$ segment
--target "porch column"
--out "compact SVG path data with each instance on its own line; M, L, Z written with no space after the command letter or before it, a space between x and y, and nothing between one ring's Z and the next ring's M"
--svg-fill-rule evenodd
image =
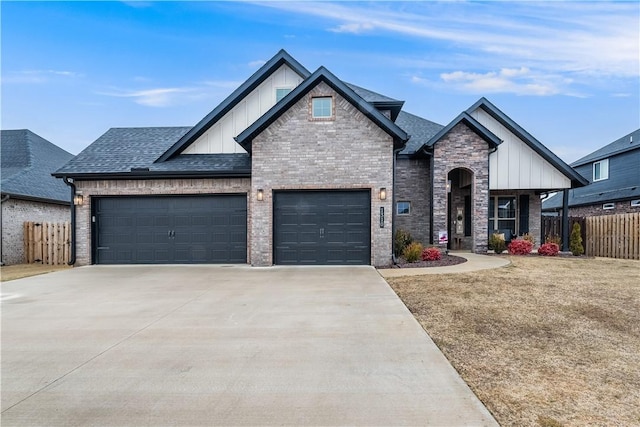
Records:
M562 222L562 251L569 251L569 237L570 233L569 226L569 219L568 212L569 208L568 204L569 194L569 190L566 188L563 192L563 199Z

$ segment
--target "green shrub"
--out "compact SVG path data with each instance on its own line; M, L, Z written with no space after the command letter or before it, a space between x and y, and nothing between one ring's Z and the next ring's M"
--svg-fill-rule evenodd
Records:
M440 260L442 257L440 249L439 249L435 247L431 247L424 249L421 256L423 261L433 261Z
M394 238L394 250L396 257L403 253L406 247L413 242L413 239L409 232L401 229L397 229Z
M572 231L570 237L570 250L574 256L578 256L584 254L584 249L581 234L581 228L579 223L574 223Z
M417 242L413 242L406 246L402 254L406 261L410 263L418 261L420 259L423 249L423 245Z
M496 254L501 254L506 248L506 243L503 235L496 233L495 233L490 236L489 241L489 249L493 249Z

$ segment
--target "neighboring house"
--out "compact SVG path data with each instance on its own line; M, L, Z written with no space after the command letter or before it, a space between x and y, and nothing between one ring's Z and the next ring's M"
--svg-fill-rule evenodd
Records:
M591 183L587 186L569 190L568 200L570 216L581 217L640 212L640 128L580 159L572 164L575 170ZM562 209L563 194L560 192L543 201L543 214L548 215L557 215Z
M483 97L445 127L402 111L404 102L343 82L322 66L312 74L285 51L280 51L194 127L140 128L112 128L54 175L70 179L85 202L76 207L76 258L78 264L149 263L249 263L258 267L279 264L369 264L383 267L392 263L394 229L403 228L426 245L437 244L442 231L448 232L455 247L486 253L489 232L497 229L516 234L540 231L540 194L586 184L582 177Z
M24 262L23 222L27 221L42 222L64 222L70 220L70 205L71 193L69 187L60 179L55 178L50 175L74 157L73 155L28 130L2 130L0 135L1 155L0 187L1 193L1 259L4 264L15 264Z

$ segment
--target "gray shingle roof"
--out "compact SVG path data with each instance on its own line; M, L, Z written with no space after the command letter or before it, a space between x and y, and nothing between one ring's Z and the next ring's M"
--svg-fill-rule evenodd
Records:
M371 103L378 102L402 102L392 98L350 83L344 83L366 101Z
M399 153L401 154L413 154L417 151L442 129L444 128L444 126L412 114L402 111L401 111L396 120L396 124L406 132L410 137L404 150Z
M62 180L52 177L51 173L71 159L73 155L59 147L28 130L2 130L0 135L1 155L1 192L17 198L23 197L31 199L38 199L60 203L70 203L70 189Z
M599 149L570 164L574 167L609 157L613 155L622 153L640 147L640 128Z
M167 161L153 163L177 141L191 129L191 127L147 127L145 128L114 128L110 129L68 163L56 171L56 176L63 176L76 177L85 175L159 173L197 173L226 174L230 173L243 174L250 173L251 165L249 156L245 154L217 154L179 155Z

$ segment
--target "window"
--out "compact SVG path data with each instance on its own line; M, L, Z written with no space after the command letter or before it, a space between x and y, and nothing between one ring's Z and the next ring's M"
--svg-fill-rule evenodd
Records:
M489 204L489 232L496 230L510 230L514 235L516 232L516 196L496 196L490 197Z
M332 107L332 97L313 97L312 100L312 118L330 118L333 116Z
M631 207L640 207L640 199L635 199L637 200L632 200L630 203Z
M608 159L604 159L593 164L593 182L608 179L609 168L608 167Z
M399 201L401 202L397 202L397 214L400 215L408 215L410 214L411 206L411 202L407 201Z
M607 203L603 204L603 209L606 210L615 209L615 203Z
M276 102L278 102L281 100L293 90L290 88L277 88L276 91Z

